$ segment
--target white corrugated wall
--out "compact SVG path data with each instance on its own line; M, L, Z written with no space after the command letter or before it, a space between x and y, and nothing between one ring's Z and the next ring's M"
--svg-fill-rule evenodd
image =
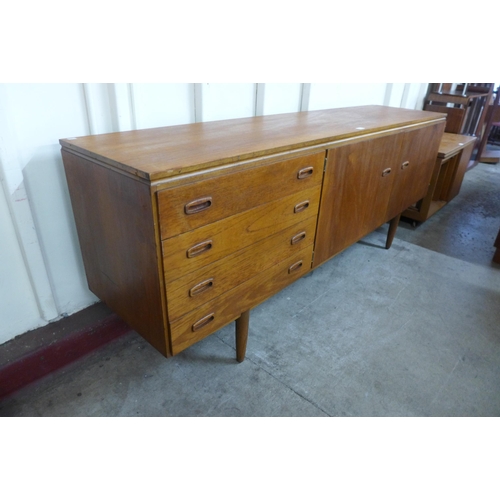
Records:
M283 83L262 84L248 83L214 84L210 83L128 84L0 84L0 344L18 335L84 308L98 300L87 288L58 142L62 138L126 130L250 116L370 104L380 104L421 110L427 84L403 83L394 84L368 83L345 84Z

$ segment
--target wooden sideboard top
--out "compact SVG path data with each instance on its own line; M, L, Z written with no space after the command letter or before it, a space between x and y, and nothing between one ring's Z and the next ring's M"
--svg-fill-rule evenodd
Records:
M65 150L81 154L138 177L152 181L219 165L234 163L273 154L304 148L377 132L433 121L445 120L446 114L380 106L359 106L354 107L292 113L199 123L96 135L77 138L61 139L60 143Z
M439 147L438 158L447 158L454 155L458 151L464 148L472 142L476 141L477 137L473 136L468 136L451 133L444 133Z

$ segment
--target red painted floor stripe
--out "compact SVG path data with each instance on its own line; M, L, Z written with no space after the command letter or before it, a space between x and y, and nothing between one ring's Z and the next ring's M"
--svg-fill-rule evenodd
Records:
M115 315L111 315L89 327L72 333L60 340L39 349L10 364L0 367L0 399L45 376L71 363L85 355L131 331L131 328Z

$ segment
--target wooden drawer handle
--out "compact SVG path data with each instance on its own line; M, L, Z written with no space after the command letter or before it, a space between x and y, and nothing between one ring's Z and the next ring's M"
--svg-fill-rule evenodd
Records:
M214 281L213 277L203 281L192 287L189 291L189 296L192 297L208 290L213 286Z
M410 162L408 161L404 161L406 162L402 163L401 168L402 170L406 169L409 165Z
M184 208L185 214L189 215L198 213L207 209L212 205L212 197L206 197L194 200L186 204Z
M314 169L314 167L312 166L307 166L309 167L302 168L302 169L298 171L297 178L300 179L304 179L309 177L312 176Z
M214 321L215 317L215 313L210 313L210 314L202 318L192 325L192 331L194 332L204 327Z
M187 258L192 258L197 256L211 249L213 245L213 241L211 240L207 240L194 246L187 250Z
M306 232L304 231L302 232L301 232L292 237L291 241L291 245L294 245L305 239L306 235Z
M386 168L382 173L382 177L384 177L390 174L391 172L391 168Z
M302 267L303 263L302 259L289 267L288 272L290 274L298 270Z
M310 202L311 201L308 200L304 201L295 205L294 209L294 213L298 213L303 211L309 207Z

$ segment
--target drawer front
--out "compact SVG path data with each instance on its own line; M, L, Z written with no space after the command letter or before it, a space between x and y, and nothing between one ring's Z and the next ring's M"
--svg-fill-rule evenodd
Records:
M178 319L170 323L170 334L173 354L175 355L201 339L218 330L239 317L241 313L254 307L279 291L283 288L308 272L311 268L313 246L311 245L287 259L227 292L201 306Z
M265 270L292 256L299 251L313 244L316 230L316 217L314 216L306 220L294 225L272 236L254 244L167 284L168 308L169 321L172 321L205 303L230 290Z
M251 245L295 224L316 215L318 211L321 184L304 191L272 202L197 229L163 241L162 245L165 279L167 283Z
M305 156L218 177L159 191L158 196L159 215L161 238L166 239L238 213L300 191L321 183L325 152Z

